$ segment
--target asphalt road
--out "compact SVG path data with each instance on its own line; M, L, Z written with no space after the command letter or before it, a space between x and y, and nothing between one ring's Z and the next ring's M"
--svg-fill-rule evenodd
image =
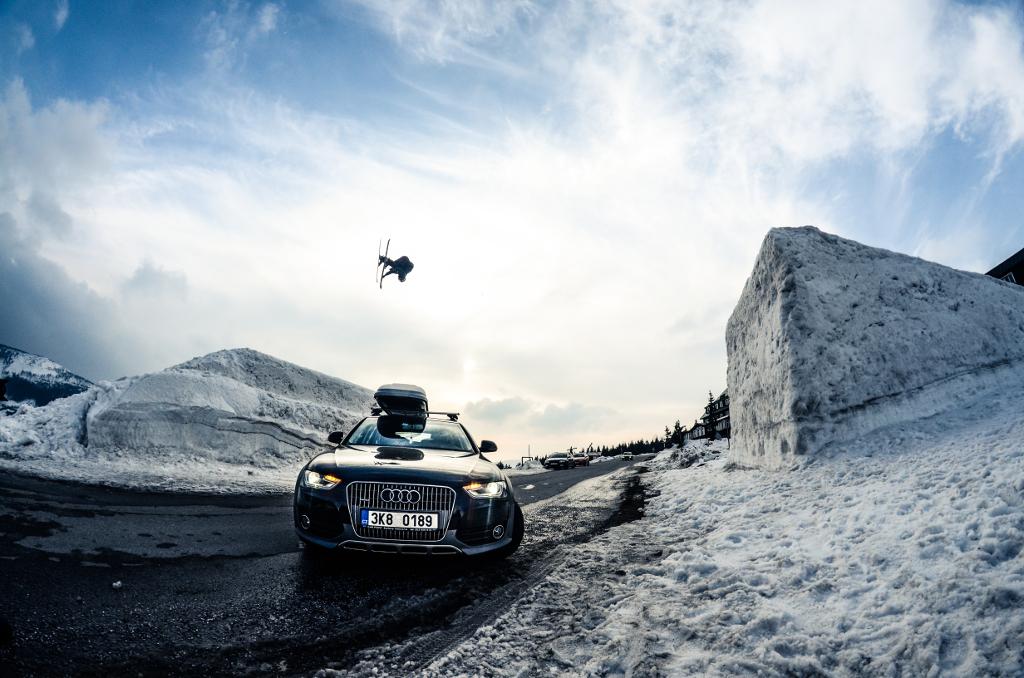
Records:
M304 558L291 526L291 494L243 496L148 494L11 476L0 478L0 620L10 625L14 638L5 643L0 627L0 674L166 675L170 673L302 675L328 665L342 666L359 649L416 634L427 639L409 662L423 662L494 613L494 600L512 600L550 561L560 544L588 539L610 525L639 517L644 498L638 473L621 482L621 499L611 505L585 508L548 503L535 510L530 505L558 494L582 480L614 471L631 463L616 461L576 469L513 477L517 497L526 511L528 535L520 551L506 562L482 565L457 559L333 558L328 560Z

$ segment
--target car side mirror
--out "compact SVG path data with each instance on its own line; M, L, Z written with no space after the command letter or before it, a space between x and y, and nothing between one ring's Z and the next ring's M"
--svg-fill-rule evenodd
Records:
M482 440L480 446L480 452L483 453L492 452L496 452L498 448L496 444L492 441L488 440Z
M344 438L344 433L340 431L334 431L329 434L327 439L330 444L340 445Z

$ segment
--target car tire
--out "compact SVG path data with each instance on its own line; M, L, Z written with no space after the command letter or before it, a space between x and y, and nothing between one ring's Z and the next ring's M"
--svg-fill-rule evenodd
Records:
M514 516L512 532L512 538L509 544L490 553L491 557L497 560L503 559L509 557L519 548L525 533L525 523L523 513L517 502L514 506Z

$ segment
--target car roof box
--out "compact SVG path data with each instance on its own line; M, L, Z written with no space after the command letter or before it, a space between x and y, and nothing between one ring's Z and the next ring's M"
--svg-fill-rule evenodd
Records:
M425 390L418 386L406 384L388 384L378 388L374 395L375 400L383 411L390 415L422 417L426 418L428 410L428 403Z

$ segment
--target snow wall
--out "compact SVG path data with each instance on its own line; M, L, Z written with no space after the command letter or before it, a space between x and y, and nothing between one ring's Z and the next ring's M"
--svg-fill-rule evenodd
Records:
M268 468L300 465L323 445L330 430L348 430L370 411L372 391L247 348L216 352L158 372L133 379L128 386L90 408L86 418L88 449L108 455L149 455L153 460L190 459Z
M734 458L741 464L770 468L793 467L827 450L830 443L848 441L886 426L943 413L949 416L980 387L1001 380L1017 389L1024 373L1024 287L842 239L808 227L772 229L765 238L753 270L727 325L728 379Z

